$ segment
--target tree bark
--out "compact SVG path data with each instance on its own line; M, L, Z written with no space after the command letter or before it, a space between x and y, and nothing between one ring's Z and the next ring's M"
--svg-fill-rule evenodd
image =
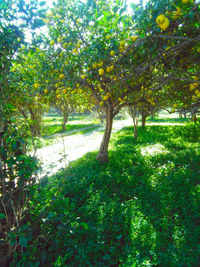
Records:
M194 112L192 116L192 120L193 120L196 125L197 123L197 119L196 112Z
M136 106L134 106L133 114L133 118L134 132L134 138L137 139L138 137L138 129L137 131L138 122L136 114Z
M104 134L100 147L100 149L97 156L97 160L104 162L108 161L108 147L111 134L113 121L113 111L112 107L108 107L108 109L106 111L106 126Z
M66 129L66 123L68 122L69 112L69 111L64 110L62 111L63 115L62 130L64 133Z
M146 114L142 113L142 128L145 128L146 120L147 117Z
M41 130L40 132L41 126L40 124L41 120L40 115L36 114L33 109L29 107L29 111L31 116L32 126L32 132L33 136L41 136Z

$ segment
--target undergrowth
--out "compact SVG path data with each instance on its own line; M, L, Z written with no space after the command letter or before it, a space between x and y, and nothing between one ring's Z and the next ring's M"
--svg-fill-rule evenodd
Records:
M199 242L200 228L200 144L200 128L192 124L184 126L148 126L144 129L139 128L139 136L136 141L133 137L133 127L127 127L116 133L112 139L109 156L110 162L101 165L96 159L96 153L88 153L80 159L74 162L65 170L50 178L43 179L39 185L32 189L32 197L27 210L27 221L19 234L24 237L24 243L20 250L16 251L12 266L135 266L177 266L198 267L200 260L200 246ZM144 155L141 152L143 148L151 147L161 144L164 150Z

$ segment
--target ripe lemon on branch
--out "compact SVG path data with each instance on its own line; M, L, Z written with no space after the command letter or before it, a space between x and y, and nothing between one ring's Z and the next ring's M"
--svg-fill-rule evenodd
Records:
M64 74L60 74L59 77L60 79L64 79L65 75Z
M99 68L99 72L98 70L100 76L104 75L104 69L102 68L100 70Z
M168 28L170 23L169 24L169 20L165 15L161 14L156 18L156 22L160 28L164 31Z
M114 56L115 55L115 51L113 50L111 50L110 53L111 56Z

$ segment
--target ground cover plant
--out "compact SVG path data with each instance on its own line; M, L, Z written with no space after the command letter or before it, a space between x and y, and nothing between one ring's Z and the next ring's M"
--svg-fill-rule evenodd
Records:
M21 232L24 242L20 250L15 253L14 266L192 266L199 266L200 254L199 238L200 230L199 220L200 198L200 128L192 123L185 126L170 126L162 125L148 126L144 129L139 127L137 141L133 137L133 127L127 127L118 132L113 136L110 149L110 162L102 164L95 160L96 152L87 154L80 159L72 163L67 169L48 179L42 180L40 185L34 187L28 211L29 217Z

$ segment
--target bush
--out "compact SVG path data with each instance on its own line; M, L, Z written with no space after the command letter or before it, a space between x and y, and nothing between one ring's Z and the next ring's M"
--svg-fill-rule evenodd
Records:
M22 240L17 234L20 230L20 226L22 223L22 219L24 207L26 206L29 192L29 188L30 184L34 183L33 173L37 170L37 163L36 159L25 154L25 149L23 141L14 126L10 122L6 121L2 130L0 134L0 175L1 177L0 192L0 262L1 266L4 266L4 262L8 262L18 243L20 244ZM15 235L15 242L11 242L9 239L9 235Z

